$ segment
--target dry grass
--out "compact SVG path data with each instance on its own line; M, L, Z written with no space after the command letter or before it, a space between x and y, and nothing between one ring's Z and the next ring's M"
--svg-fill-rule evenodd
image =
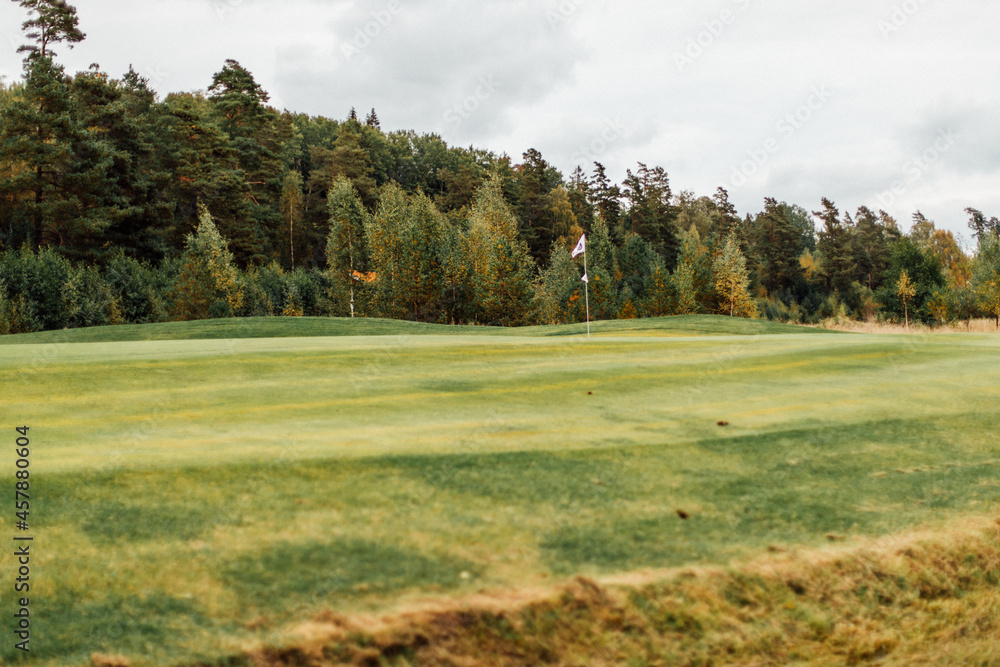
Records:
M226 665L326 667L336 665L512 666L517 665L697 665L720 664L761 665L793 664L1000 665L1000 648L994 640L1000 630L1000 520L979 518L939 533L912 534L807 552L777 547L769 556L734 569L694 568L595 581L580 578L545 594L538 590L456 600L377 618L345 617L328 612L289 633L302 639L292 646L258 648Z
M831 318L823 321L817 325L804 325L827 329L858 333L877 334L908 334L955 333L998 333L995 321L991 319L979 319L943 325L928 326L918 323L913 323L907 328L902 324L872 321L861 321Z

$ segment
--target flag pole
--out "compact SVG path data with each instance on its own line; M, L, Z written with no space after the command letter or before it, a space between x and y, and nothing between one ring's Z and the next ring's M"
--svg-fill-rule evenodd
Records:
M575 259L580 253L584 253L584 259L585 271L581 280L585 283L585 297L586 307L587 329L587 337L590 338L589 307L589 279L587 266L586 239L586 234L583 234L580 239L577 245L571 253L571 258Z
M589 340L590 336L589 309L589 279L585 283L585 297L586 307L587 329L587 336ZM585 277L589 278L588 274L587 265L587 260L586 245L584 250L585 266Z

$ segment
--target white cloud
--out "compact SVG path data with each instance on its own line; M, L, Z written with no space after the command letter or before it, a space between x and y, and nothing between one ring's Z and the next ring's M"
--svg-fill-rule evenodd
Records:
M413 0L320 1L316 0L76 0L87 41L59 55L72 71L96 62L115 75L132 64L161 91L204 89L229 57L249 68L279 107L342 118L353 105L361 114L375 106L386 128L439 132L452 144L478 146L518 157L533 146L567 176L583 157L598 157L617 181L639 161L666 167L674 187L708 195L731 180L733 169L773 138L781 141L743 187L729 189L742 212L759 210L766 195L814 209L824 195L851 212L891 185L942 127L953 126L962 137L887 207L903 223L918 206L941 226L964 232L966 205L1000 215L994 184L1000 165L1000 130L992 118L1000 93L992 83L1000 60L1000 47L992 34L1000 20L1000 5L988 0L846 0L836 3L804 3L791 0L712 0L669 4L658 0L484 0L480 2ZM19 76L21 59L14 52L24 14L14 2L0 3L0 46L0 75ZM827 86L832 98L789 137L777 125L806 101L814 86ZM693 41L702 49L691 65L679 70L676 59Z

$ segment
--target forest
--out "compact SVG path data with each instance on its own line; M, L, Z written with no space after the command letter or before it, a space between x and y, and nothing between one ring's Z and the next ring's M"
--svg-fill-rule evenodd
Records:
M409 130L383 131L375 109L338 120L276 110L252 73L233 60L224 62L203 91L159 94L133 69L116 79L97 66L69 75L52 49L83 41L75 8L60 0L19 0L31 16L25 23L24 69L21 81L0 84L0 333L237 316L357 316L505 326L583 322L586 285L592 320L711 313L810 324L833 318L933 324L991 316L1000 325L1000 220L971 207L966 210L976 249L968 254L949 232L916 211L908 233L886 211L842 211L826 197L807 208L768 197L758 212L737 212L724 187L709 195L673 191L664 168L640 162L615 184L602 164L579 165L567 178L531 147L517 159L475 147L452 147L440 135ZM570 257L582 234L587 236L586 283L582 256Z

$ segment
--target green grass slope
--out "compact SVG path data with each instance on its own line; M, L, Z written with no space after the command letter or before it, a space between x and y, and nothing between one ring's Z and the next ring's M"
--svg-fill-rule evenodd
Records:
M0 347L0 372L10 446L16 424L31 426L32 515L40 568L31 593L39 615L32 646L36 665L86 665L92 652L126 655L135 667L221 659L253 641L295 642L287 629L327 608L346 613L379 610L422 598L546 584L580 574L592 576L684 565L742 562L776 544L812 546L947 522L996 510L1000 500L997 402L1000 384L1000 337L983 335L889 336L809 334L693 336L668 320L644 323L685 334L624 333L595 337L469 333L450 335L329 336L11 345ZM15 659L10 643L0 646L3 661ZM7 534L14 532L10 514L0 517ZM716 326L712 319L688 321L688 326Z
M351 336L422 335L576 336L586 335L586 324L513 328L429 324L368 318L260 317L97 327L0 336L0 344L76 343L172 340ZM708 315L592 322L591 335L753 335L814 332L819 330L785 324Z

